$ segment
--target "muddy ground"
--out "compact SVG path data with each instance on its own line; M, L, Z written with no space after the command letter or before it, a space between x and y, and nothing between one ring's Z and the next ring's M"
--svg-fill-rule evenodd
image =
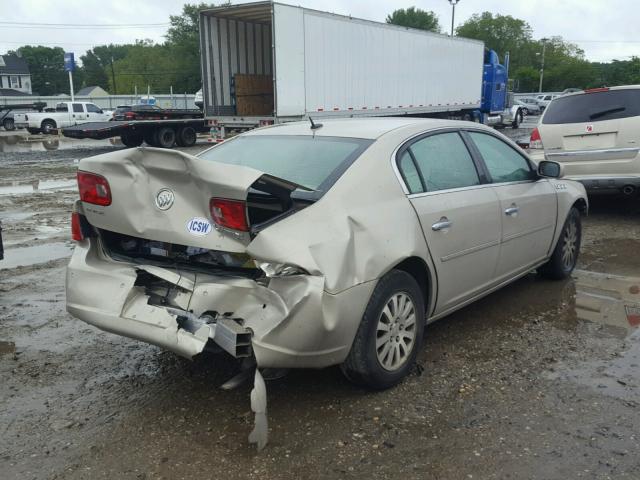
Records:
M414 373L398 387L384 392L369 392L348 384L337 368L295 372L268 384L270 443L260 454L246 442L253 423L249 405L249 384L229 393L218 387L234 373L233 364L211 356L192 363L145 344L105 333L69 317L64 306L64 267L73 246L69 243L69 210L76 196L73 180L78 159L122 147L105 142L60 142L57 150L19 142L12 145L0 141L0 219L3 223L7 258L0 262L0 477L9 479L152 478L262 478L515 479L640 478L640 226L640 199L594 199L590 216L584 219L583 252L573 279L561 282L544 281L533 274L426 329L425 345Z

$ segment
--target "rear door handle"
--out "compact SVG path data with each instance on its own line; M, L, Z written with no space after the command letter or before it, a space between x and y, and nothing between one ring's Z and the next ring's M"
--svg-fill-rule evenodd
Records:
M441 219L437 222L432 225L432 230L434 231L438 231L446 229L452 226L452 222L447 219L449 218L445 217L441 217Z
M505 210L505 214L511 216L515 215L519 212L519 208L514 204L512 204L512 206L506 209Z

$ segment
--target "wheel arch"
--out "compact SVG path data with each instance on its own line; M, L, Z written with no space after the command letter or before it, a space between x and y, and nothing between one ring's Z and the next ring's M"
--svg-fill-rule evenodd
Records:
M42 125L46 122L52 122L54 126L54 128L57 128L57 123L54 119L50 118L45 118L40 122L40 126L42 129Z
M427 317L431 314L432 308L432 301L435 297L435 279L425 260L417 256L411 256L403 260L392 267L392 269L404 271L413 277L418 284L423 295L425 313Z
M583 215L588 215L588 204L585 198L579 198L573 203L572 208L576 208Z

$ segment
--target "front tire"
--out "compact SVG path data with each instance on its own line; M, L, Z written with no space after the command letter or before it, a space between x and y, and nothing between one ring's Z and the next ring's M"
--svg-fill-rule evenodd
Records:
M3 126L6 131L11 131L15 130L14 118L5 118L3 122Z
M568 215L555 248L551 257L548 262L538 268L538 272L544 277L551 279L558 280L564 279L570 276L575 267L578 258L581 240L581 220L579 211L573 206Z
M512 124L512 128L515 129L517 129L522 122L523 120L523 115L521 111L519 111L521 110L517 111L515 118Z
M389 388L397 384L411 371L422 342L425 320L423 295L414 277L403 271L393 270L380 279L370 299L357 332L348 357L342 366L343 373L353 382L377 390Z

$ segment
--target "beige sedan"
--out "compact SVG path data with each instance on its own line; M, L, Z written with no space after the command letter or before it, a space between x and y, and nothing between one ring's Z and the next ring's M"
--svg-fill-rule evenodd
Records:
M176 151L147 148L127 149L81 160L78 173L80 195L71 222L77 244L67 271L67 309L72 315L101 329L161 346L189 358L207 350L245 359L243 363L263 368L318 368L339 364L349 379L373 388L388 388L409 373L422 343L425 326L537 269L543 276L556 279L568 276L576 264L581 239L580 214L587 211L587 197L581 184L561 179L562 169L556 162L541 162L537 168L516 145L494 130L470 122L392 118L376 119L325 120L323 125L303 122L256 129L212 148L195 157Z

